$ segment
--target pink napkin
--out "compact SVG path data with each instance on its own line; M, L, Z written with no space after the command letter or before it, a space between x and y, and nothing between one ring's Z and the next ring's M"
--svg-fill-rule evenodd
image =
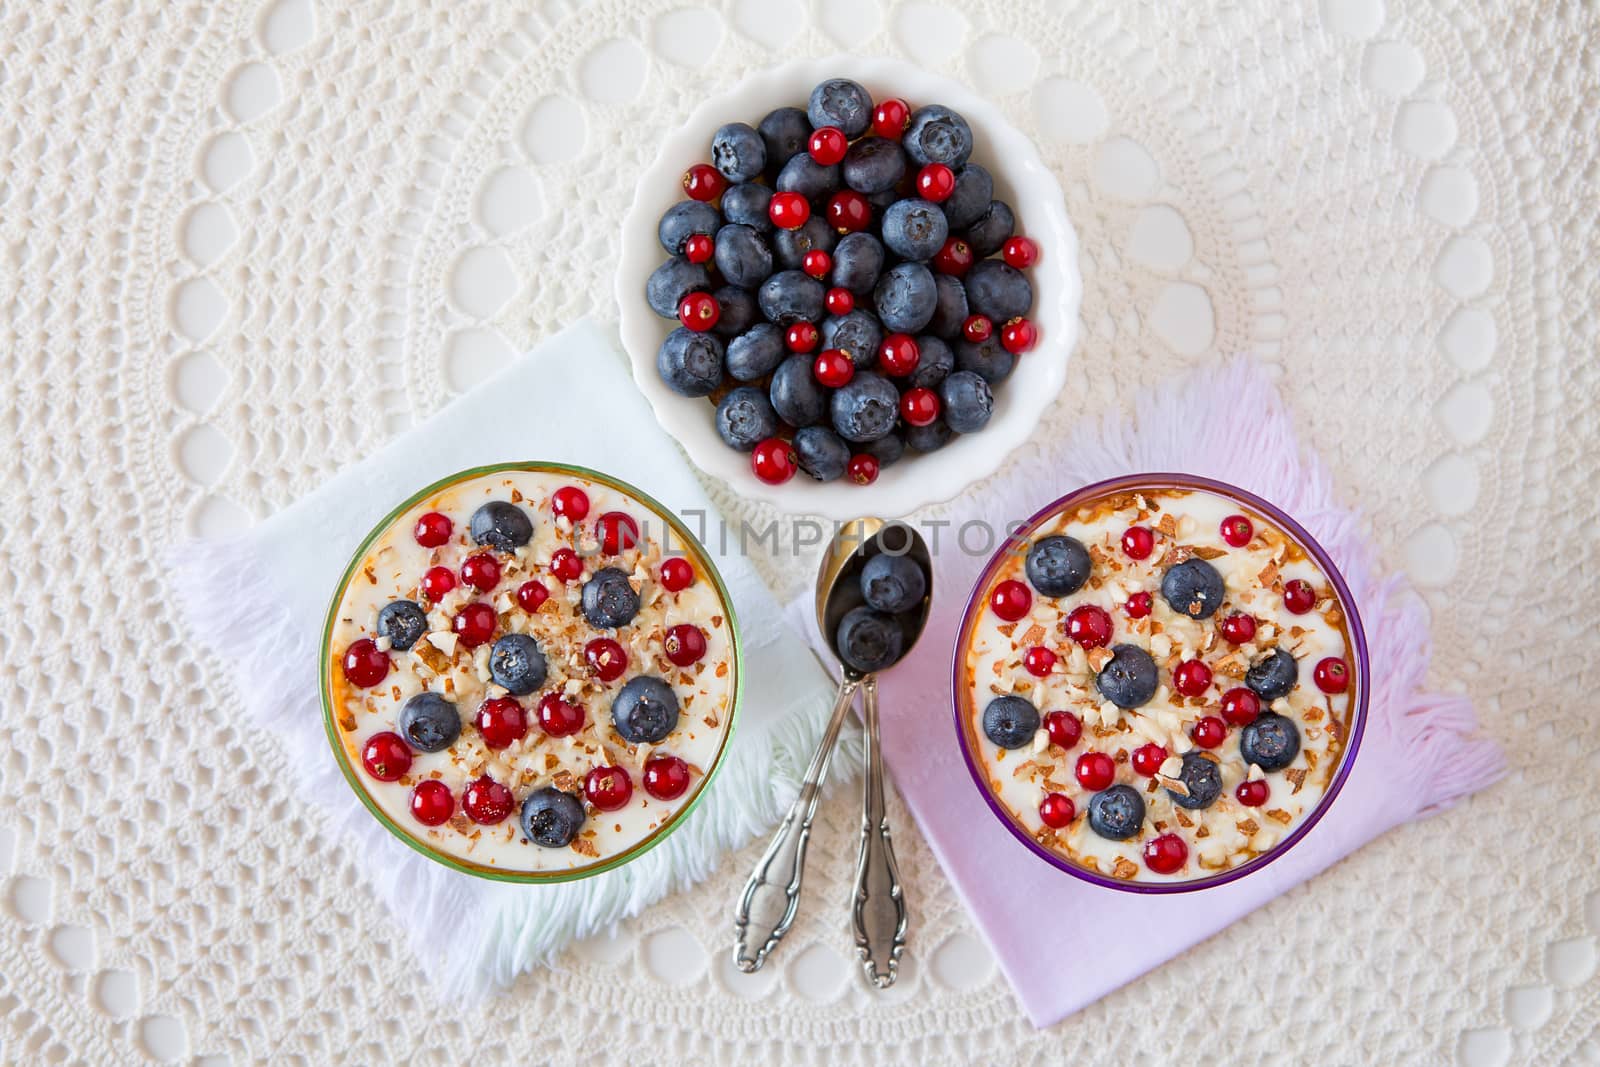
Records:
M880 679L883 748L893 780L1035 1025L1048 1026L1185 950L1400 823L1432 814L1496 780L1504 771L1503 755L1492 741L1474 736L1475 716L1467 698L1421 690L1430 654L1426 612L1402 576L1383 576L1354 513L1335 504L1326 472L1315 457L1302 452L1281 399L1261 366L1242 359L1140 396L1133 419L1116 416L1053 445L953 507L934 556L934 610L926 631L908 659ZM995 818L968 774L952 722L950 682L953 646L962 611L989 553L961 552L954 535L968 519L994 524L1022 519L1078 485L1140 471L1177 471L1221 479L1266 498L1296 518L1326 549L1347 580L1363 620L1370 649L1372 688L1366 731L1351 776L1327 815L1286 855L1235 883L1187 894L1144 896L1100 888L1056 870L1026 850ZM1094 920L1061 927L1036 921L1041 901ZM1216 418L1196 427L1194 411L1254 411L1253 424ZM967 544L982 547L974 526Z

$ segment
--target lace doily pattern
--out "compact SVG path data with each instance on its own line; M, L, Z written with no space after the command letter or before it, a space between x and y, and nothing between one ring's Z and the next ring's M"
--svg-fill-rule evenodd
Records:
M539 5L55 0L0 7L7 148L0 170L4 338L15 380L1 403L7 512L0 538L10 588L0 646L14 673L0 774L14 802L0 818L0 1048L18 1061L355 1061L488 1062L530 1047L560 1065L643 1045L712 1062L1014 1064L1159 1056L1180 1036L1195 1056L1226 1060L1241 1037L1211 1024L1231 1007L1249 1008L1252 1044L1320 1048L1331 1063L1600 1061L1600 882L1590 780L1600 768L1600 722L1573 703L1600 683L1582 613L1600 590L1586 555L1600 507L1583 489L1600 471L1596 186L1600 78L1592 14L1577 6L1306 0L1139 10L1122 4L925 0L643 0ZM489 1003L442 1009L393 922L361 889L361 865L326 838L272 740L235 722L228 669L188 646L162 580L162 549L187 535L227 533L273 511L578 315L614 320L609 272L634 175L701 93L782 58L881 51L949 72L996 99L1060 177L1083 244L1085 334L1042 435L1054 435L1193 363L1244 350L1274 365L1303 425L1395 564L1411 571L1433 610L1436 683L1470 691L1515 768L1510 781L1434 820L1393 833L1229 931L1047 1032L1032 1032L898 801L891 804L915 924L903 979L886 995L867 990L854 967L844 903L856 843L854 790L835 789L818 820L806 912L778 958L754 978L731 970L728 908L758 849L731 856L702 890L668 901ZM811 558L763 562L780 594L808 584ZM772 517L714 485L731 516ZM525 397L517 418L571 398ZM1260 990L1286 991L1262 1013Z

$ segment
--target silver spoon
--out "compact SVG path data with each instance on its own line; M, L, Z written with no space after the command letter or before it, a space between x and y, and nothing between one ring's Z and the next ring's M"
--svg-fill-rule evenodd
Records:
M924 540L910 526L865 517L844 525L833 541L818 573L815 608L819 627L841 667L841 683L830 720L805 775L799 794L745 887L736 912L735 964L744 973L756 972L791 927L798 911L806 849L823 781L846 714L859 688L864 694L865 772L862 829L852 908L856 945L869 980L879 989L893 985L906 938L907 910L893 852L885 808L875 673L863 674L843 662L834 643L839 622L848 611L863 603L859 578L866 561L881 551L907 555L922 568L931 585L931 560ZM906 626L902 658L908 654L925 626L930 598L926 595Z

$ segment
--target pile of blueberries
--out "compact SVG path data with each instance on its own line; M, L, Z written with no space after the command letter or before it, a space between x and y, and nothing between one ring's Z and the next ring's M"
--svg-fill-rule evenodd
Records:
M921 621L920 617L929 584L921 565L906 555L880 552L867 559L860 572L859 583L863 603L844 614L835 631L835 650L847 665L863 674L873 673L891 667L902 658Z
M1039 258L1035 242L1017 234L1012 208L993 197L992 175L972 161L973 133L963 116L938 104L912 110L899 98L875 104L861 84L837 77L815 86L806 108L780 107L758 122L724 124L711 141L711 163L692 166L682 180L687 197L662 215L657 234L670 258L648 278L646 298L655 313L681 322L658 350L657 370L668 387L686 397L713 397L718 431L729 447L751 453L752 470L764 482L780 485L801 470L816 480L870 483L908 450L931 453L959 434L981 431L992 415L994 387L1012 372L1017 356L1036 345L1032 286L1023 271Z

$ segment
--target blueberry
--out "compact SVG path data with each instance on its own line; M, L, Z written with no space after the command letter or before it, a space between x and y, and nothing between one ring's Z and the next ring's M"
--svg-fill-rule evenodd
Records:
M740 451L751 451L761 441L776 434L778 420L767 394L761 389L751 386L742 386L729 391L718 404L716 411L716 426L719 434L730 447Z
M834 391L831 402L831 413L833 425L840 435L850 442L867 442L883 437L892 430L898 417L899 393L887 379L873 372L858 372L847 385Z
M942 248L948 235L948 226L944 215L937 206L919 198L901 199L889 207L882 220L883 241L890 250L905 259L918 261L931 259Z
M769 277L758 290L758 304L768 320L785 327L801 320L816 322L823 317L825 290L821 283L798 270L786 270Z
M1254 662L1248 669L1246 675L1246 685L1267 703L1287 696L1297 684L1298 664L1294 657L1283 648L1274 648Z
M983 429L992 416L993 396L988 384L981 376L969 371L959 371L947 377L940 387L940 394L944 419L953 431L961 433L973 433Z
M780 418L791 426L804 427L822 422L828 414L828 393L815 379L812 369L813 358L807 355L796 354L782 361L773 374L769 389L769 396L774 409Z
M973 139L971 129L964 118L952 110L941 105L927 105L913 112L902 140L905 151L919 167L936 162L955 169L966 163L973 149Z
M864 232L857 232L842 237L833 250L834 263L831 278L832 286L846 288L858 297L872 292L884 268L885 254L883 246L875 236Z
M715 240L714 261L718 270L729 284L747 289L756 287L772 274L773 254L760 234L751 227L739 224L723 226L717 233Z
M691 263L683 256L675 256L665 262L652 273L647 282L647 302L654 312L664 318L677 319L678 307L684 296L695 291L705 291L711 288L709 273L703 265Z
M967 227L965 235L975 257L981 259L995 254L1014 233L1015 221L1011 208L1003 201L996 200L991 202L978 219Z
M831 253L837 242L838 236L822 217L813 214L801 227L791 230L777 230L772 239L773 255L780 270L800 270L806 254L816 248Z
M658 227L659 241L668 253L675 256L683 253L685 243L691 235L714 235L722 224L717 210L710 205L701 201L687 200L676 204L661 217Z
M847 187L864 194L874 194L893 189L906 174L906 158L898 143L882 138L872 136L860 139L850 146L841 165L842 178Z
M377 615L377 633L388 638L392 649L402 651L410 649L427 630L427 616L418 604L408 600L397 600L387 604Z
M431 753L442 751L454 743L460 735L461 721L455 705L437 693L424 691L413 696L403 705L397 718L397 730L412 748L422 752Z
M975 163L969 163L957 170L954 190L941 206L947 218L951 232L961 232L977 221L988 209L993 196L993 184L991 174L983 167ZM726 196L723 203L726 214Z
M1223 579L1214 566L1204 559L1192 558L1170 567L1162 579L1161 593L1173 611L1194 619L1202 619L1211 616L1221 604L1225 595Z
M680 326L669 334L658 351L657 368L660 376L670 389L686 397L702 397L711 394L721 383L723 375L724 345L721 339L709 333L691 331Z
M676 728L679 717L679 702L670 685L659 677L640 674L624 685L612 703L611 710L613 725L618 735L631 744L653 744L664 740Z
M1096 680L1097 689L1103 697L1122 708L1135 708L1150 702L1158 687L1158 675L1155 663L1148 652L1131 644L1120 644L1113 647L1113 657L1099 673Z
M974 343L961 338L955 342L956 363L960 370L974 373L992 385L1002 382L1013 372L1017 358L1005 349L999 339L999 330L997 329L985 341Z
M522 696L533 692L545 683L547 672L546 659L534 638L525 634L511 633L497 639L490 650L489 663L492 680L515 695Z
M970 313L965 287L961 281L953 276L941 273L935 275L936 291L935 312L927 327L930 332L948 341L957 339L960 335L961 328Z
M933 422L921 427L910 427L905 432L906 445L914 451L925 454L933 452L945 446L955 435L942 415Z
M805 152L791 158L780 170L774 186L779 191L791 191L799 193L809 200L820 201L829 197L840 188L841 181L839 165L820 165Z
M926 577L921 567L907 556L881 552L866 561L860 576L861 589L867 604L877 611L893 614L910 611L919 605L927 591Z
M524 510L517 505L504 501L488 501L475 510L469 521L469 533L476 544L491 547L502 552L510 553L528 543L533 533L532 521Z
M882 214L894 203L904 197L897 187L874 193L864 195L872 210L872 217L881 221Z
M1028 581L1037 592L1047 597L1060 597L1069 595L1082 587L1090 575L1092 568L1091 559L1084 545L1076 539L1066 535L1058 534L1040 538L1031 544L1026 556L1025 569Z
M1267 772L1282 770L1291 764L1300 750L1299 731L1293 722L1280 714L1269 712L1260 715L1241 730L1239 745L1241 757L1248 763L1254 763Z
M724 285L713 292L720 308L720 315L713 332L727 340L742 334L758 321L760 314L755 298L748 290L731 285Z
M831 430L822 426L813 425L798 429L792 439L798 467L816 481L835 481L846 473L851 455L850 448Z
M749 182L762 174L767 162L766 149L762 136L746 123L728 123L719 128L713 136L711 147L711 163L731 182Z
M1026 316L1033 304L1032 286L1024 274L998 259L989 259L975 264L968 273L964 282L969 304L973 311L986 316L994 322L998 334L1000 325L1015 317Z
M843 316L831 316L822 323L821 333L823 349L839 349L849 357L857 370L870 369L876 365L878 350L884 338L884 332L876 317L867 311L855 310Z
M721 213L728 223L746 225L765 236L771 233L774 227L769 214L770 201L774 190L767 185L751 182L732 186L723 193L721 200Z
M1183 755L1181 770L1177 776L1184 784L1188 792L1186 796L1170 788L1167 791L1175 805L1188 809L1204 809L1214 803L1222 792L1222 783L1219 764L1197 750L1191 750Z
M803 109L792 107L783 107L770 112L762 119L757 128L764 142L769 174L774 172L792 157L806 152L812 128Z
M839 656L845 664L862 673L871 673L887 668L899 660L903 651L903 633L897 621L892 617L863 606L855 608L845 614L838 625L835 642Z
M909 387L936 389L954 369L955 361L953 350L941 339L931 334L925 334L917 338L920 355L916 370L908 378Z
M1088 822L1091 829L1100 836L1112 840L1125 840L1136 835L1141 829L1145 816L1145 802L1136 789L1126 784L1117 784L1097 793L1090 799L1088 807Z
M885 469L899 460L903 455L906 447L904 439L897 433L892 432L882 438L859 446L858 452L871 455L879 461L880 470Z
M871 121L873 105L870 95L861 85L849 79L835 78L824 81L815 87L809 97L806 116L813 128L828 126L837 127L848 138L855 139L866 131Z
M524 799L520 814L520 825L525 836L538 845L548 848L565 848L576 838L584 823L586 816L582 802L571 794L548 786L531 793Z
M984 709L982 723L985 736L992 742L1003 749L1018 749L1030 744L1039 728L1040 718L1037 708L1025 698L1013 695L1006 695L993 698Z
M596 629L614 629L627 625L638 613L641 599L630 583L628 573L618 567L605 567L598 570L584 585L581 597L582 610L587 621Z
M932 273L920 263L902 263L885 272L874 289L874 301L880 321L890 331L916 334L923 330L930 322L937 304L937 288Z
M784 331L771 323L759 322L728 342L726 349L726 368L729 375L739 381L755 381L771 373L783 360L787 353Z

